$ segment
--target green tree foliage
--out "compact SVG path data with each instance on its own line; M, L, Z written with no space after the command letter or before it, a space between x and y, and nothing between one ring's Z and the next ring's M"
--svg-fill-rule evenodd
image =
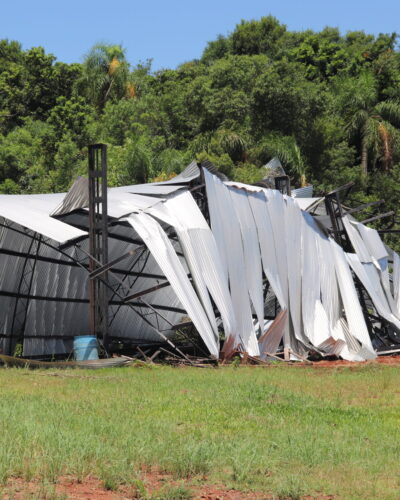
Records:
M378 101L378 87L377 82L373 74L369 72L364 72L357 78L347 78L338 81L338 103L343 115L347 121L347 128L350 138L355 138L360 143L362 172L367 176L368 170L368 164L372 163L374 167L378 165L387 172L393 165L394 155L398 155L400 116L400 102L392 99L382 101ZM368 161L371 155L373 160Z
M134 97L134 88L129 86L129 66L126 60L124 49L119 45L96 44L86 56L83 65L83 70L81 78L77 82L77 90L85 96L91 104L100 110L103 109L107 101L114 101L131 94Z
M53 55L45 53L44 49L39 47L23 52L19 43L2 40L0 44L0 131L6 132L23 123L23 119L28 117L39 120L45 120L56 102L57 98L61 96L70 97L72 93L72 89L74 82L81 73L81 68L78 64L68 65L61 63L56 63Z
M52 109L46 122L54 128L56 140L61 140L64 135L69 134L75 141L78 147L82 148L91 141L90 132L90 124L93 119L93 109L87 104L83 98L78 96L68 99L64 96L60 96L57 100L55 105Z
M67 64L57 61L41 47L24 50L17 41L0 40L0 191L6 193L66 190L77 175L86 173L86 146L90 141L109 143L109 177L111 185L145 182L154 179L166 179L179 172L192 160L210 160L226 175L239 182L257 182L264 174L263 166L275 155L280 158L295 188L310 181L320 193L352 180L356 185L354 196L359 201L386 198L390 208L396 209L400 184L400 58L396 34L382 34L375 36L359 31L342 34L335 28L326 28L319 32L312 31L292 32L270 15L259 20L241 21L232 32L208 43L200 59L187 62L174 69L151 72L151 61L140 62L135 66L129 66L124 48L118 45L96 44L85 56L82 64Z
M276 18L269 16L263 18L259 21L242 21L231 35L231 50L233 54L242 55L247 55L266 54L272 56L276 55L279 51L281 41L286 32L286 27L280 23Z
M340 35L338 29L324 29L320 34L312 33L308 34L298 47L290 51L289 55L294 60L303 64L305 67L306 74L309 79L320 78L324 79L335 75L344 70L348 63L346 50L340 42Z

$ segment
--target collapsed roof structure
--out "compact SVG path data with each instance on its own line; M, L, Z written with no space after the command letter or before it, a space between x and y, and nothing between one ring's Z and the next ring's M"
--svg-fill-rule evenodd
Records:
M0 195L0 353L13 354L18 343L27 358L70 354L74 337L89 332L89 283L98 280L107 290L107 340L140 345L170 341L175 332L193 323L211 358L227 356L238 350L264 360L283 348L290 359L303 359L314 353L339 356L347 360L359 361L374 358L377 354L399 344L397 337L400 326L400 257L385 246L376 230L358 222L342 207L339 190L323 198L297 198L262 185L247 185L222 179L213 168L192 164L170 181L108 189L107 209L103 208L107 229L108 261L102 263L89 246L88 179L79 178L68 193L33 195Z

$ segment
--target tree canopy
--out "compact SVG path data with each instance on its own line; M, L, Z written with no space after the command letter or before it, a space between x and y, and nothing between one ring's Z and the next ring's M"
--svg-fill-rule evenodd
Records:
M257 20L241 21L230 34L220 36L207 44L200 59L189 61L176 68L153 72L150 60L130 66L125 49L118 45L96 44L84 57L82 64L64 64L40 47L23 50L17 41L0 40L0 192L11 193L66 190L76 176L86 172L86 145L91 142L105 142L109 145L110 183L115 184L145 182L155 178L167 178L178 172L193 159L209 159L222 171L235 180L254 183L264 175L263 166L274 156L279 156L295 186L313 182L317 192L327 191L350 180L356 181L355 198L360 201L386 198L389 209L397 209L400 180L400 55L395 32L374 36L360 31L341 34L338 29L328 27L319 32L312 31L292 32L271 15Z

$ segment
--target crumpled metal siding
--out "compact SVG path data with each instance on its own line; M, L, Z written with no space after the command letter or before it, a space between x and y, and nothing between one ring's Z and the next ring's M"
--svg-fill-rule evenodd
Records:
M110 317L110 336L137 341L160 341L160 335L140 315L150 319L159 330L168 335L172 332L171 325L176 325L190 316L214 356L218 355L217 325L211 303L210 294L220 311L226 333L254 355L267 346L275 351L283 333L286 347L292 347L292 357L301 357L311 348L326 354L339 354L346 359L360 360L375 356L364 320L348 262L342 249L323 233L313 217L301 210L296 202L276 191L237 183L226 183L204 170L211 222L211 232L191 195L182 185L199 175L198 166L193 164L183 175L171 182L147 186L149 197L129 194L134 187L113 188L110 197L110 214L119 217L133 210L139 214L131 216L144 223L137 226L139 233L123 218L110 227L109 260L114 259L133 249L141 250L122 261L109 273L110 285L121 293L111 294ZM42 228L43 242L32 247L30 259L37 255L26 313L24 355L68 353L72 346L72 336L88 332L87 270L70 261L68 256L87 266L88 240L64 249L64 255L47 245L71 237L59 234L63 226L73 227L74 234L86 235L87 213L83 210L63 215L61 220L50 219L49 227ZM394 254L393 288L390 284L387 252L377 233L346 217L344 223L357 254L348 258L372 297L377 311L395 325L399 323L400 259ZM14 233L10 228L0 228L0 247L3 251L0 267L0 348L5 348L10 334L16 299L7 295L17 292L32 240L28 235ZM26 213L9 219L22 233L34 230L49 219L48 215L62 199L62 195L31 195L23 198L0 198L0 213L3 199L4 214L25 199L38 218L32 222ZM174 275L169 273L171 285L149 293L134 301L134 309L127 305L117 305L122 294L144 291L165 280L165 272L174 262ZM149 225L158 233L158 247L149 252L142 240L144 234L151 239ZM265 303L262 296L262 269L271 285ZM277 297L283 321L265 322L264 318L275 314ZM253 316L257 314L263 340L258 345ZM160 308L163 319L146 307L146 302ZM180 241L165 236L174 228ZM17 219L27 226L15 224ZM54 240L46 240L51 232ZM186 277L190 270L192 282ZM169 306L177 310L163 310Z
M207 317L189 280L186 272L180 262L169 239L156 220L147 214L143 213L137 214L133 214L129 217L129 221L142 238L154 256L180 300L184 305L189 315L212 355L218 357L219 351L219 347L213 331Z
M213 231L222 258L227 264L232 301L235 311L240 341L246 351L253 355L258 355L259 351L253 321L249 293L248 295L247 285L243 294L243 286L247 284L246 279L244 260L244 253L242 239L239 222L236 216L233 202L229 192L229 188L222 183L219 179L205 171L205 177L212 225L215 220ZM219 229L222 233L218 234Z

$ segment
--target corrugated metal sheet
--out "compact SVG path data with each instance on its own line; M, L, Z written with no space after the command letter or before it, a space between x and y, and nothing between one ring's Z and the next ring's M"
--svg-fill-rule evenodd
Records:
M368 332L353 280L344 252L332 239L331 242L335 261L336 273L339 285L341 297L343 304L349 329L351 335L355 337L367 351L372 359L375 355Z
M53 209L56 203L59 203L63 194L59 195L0 195L0 216L11 221L60 243L64 243L68 241L85 235L86 233L82 231L53 218L49 215Z
M215 303L221 315L226 335L254 356L267 348L276 350L283 334L285 343L300 360L311 349L327 354L336 353L347 359L358 360L373 357L374 353L346 257L341 248L323 233L312 216L301 209L302 204L273 190L222 181L204 169L211 224L210 229L191 195L183 186L200 175L197 164L193 163L179 176L171 181L143 187L149 196L133 193L131 186L110 189L109 214L116 219L137 211L131 218L134 228L124 218L110 228L109 259L113 260L130 250L141 248L141 252L120 262L113 272L124 279L124 296L129 288L132 293L146 290L168 277L172 285L146 294L145 300L161 309L165 319L157 318L138 299L133 308L121 303L117 293L111 295L110 318L110 335L135 341L160 341L156 328L169 335L172 327L190 316L212 354L218 356L218 327L213 308ZM87 270L76 264L77 259L87 265L88 239L80 243L80 249L70 245L62 254L54 247L47 245L47 238L61 242L86 234L88 214L83 210L63 214L60 221L48 216L64 199L63 193L55 195L0 196L0 214L2 224L11 221L20 234L5 226L0 229L0 348L5 349L12 331L13 313L19 305L16 299L24 270L32 269L32 284L26 292L25 355L69 353L73 336L88 332ZM357 254L347 258L368 291L379 314L396 326L400 326L399 309L400 259L394 254L393 288L390 287L387 251L376 232L346 217L344 223ZM280 320L271 324L263 319L275 315L276 297L279 303ZM32 246L31 230L43 235L42 244ZM264 302L262 276L263 271L271 286ZM253 317L256 313L261 336L258 344ZM110 285L121 291L119 282L110 272ZM173 228L179 239L168 239L165 232ZM143 314L155 321L153 328L142 319ZM194 287L186 276L190 270ZM143 244L143 237L151 252Z
M224 326L225 335L230 338L236 331L236 319L229 291L227 277L225 278L224 270L214 237L204 217L190 193L182 192L172 197L163 203L151 208L148 213L172 225L176 231L200 299L213 326L216 322L210 299L208 294L210 293L220 312Z
M303 210L308 211L312 211L315 206L316 208L323 198L313 198L299 197L301 198L294 197L295 201L298 206Z
M302 323L302 278L301 274L303 250L301 230L303 218L300 210L292 199L287 198L286 203L285 220L287 249L287 267L289 291L289 298L290 314L295 337L302 342L307 341L304 337Z
M361 237L353 222L346 216L342 218L345 229L353 247L355 251L359 257L361 262L372 262L371 254L370 254L366 245L364 241Z
M294 198L312 198L313 196L313 185L309 185L304 187L292 190L291 193L291 197Z
M214 176L205 171L205 178L213 233L217 243L218 248L223 260L227 263L227 269L229 277L230 291L235 312L240 340L244 348L252 355L258 355L259 351L252 316L250 300L247 288L243 294L243 285L246 284L246 278L242 238L239 222L236 215L234 206L227 186ZM217 232L221 230L221 235Z
M257 229L246 192L231 187L229 190L230 194L239 224L242 238L244 263L246 277L247 289L260 325L264 324L264 313L261 258Z
M213 356L218 357L219 353L219 347L209 322L188 278L186 272L178 259L170 241L167 237L159 224L150 216L144 213L133 214L129 217L129 221L135 229L141 236L162 269L175 292L184 306L210 352Z

